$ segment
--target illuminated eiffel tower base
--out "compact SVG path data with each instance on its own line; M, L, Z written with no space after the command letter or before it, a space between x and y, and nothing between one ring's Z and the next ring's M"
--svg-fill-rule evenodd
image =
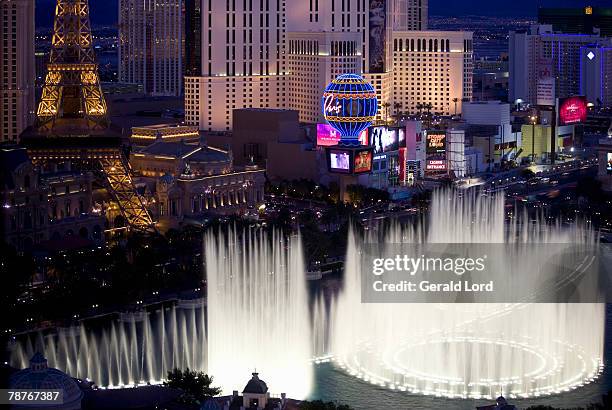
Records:
M122 149L120 132L114 132L107 118L107 106L101 89L97 64L92 42L88 0L57 0L50 56L40 102L38 106L36 126L23 134L22 141L35 165L69 161L82 169L89 169L97 173L110 194L119 206L122 214L130 227L142 231L152 231L154 225L141 196L137 193L132 180L129 164Z

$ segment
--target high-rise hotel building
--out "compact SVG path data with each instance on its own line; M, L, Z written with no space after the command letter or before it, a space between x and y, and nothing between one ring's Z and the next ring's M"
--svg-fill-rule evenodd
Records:
M287 37L287 61L289 73L287 77L287 107L298 111L300 122L319 123L324 121L320 105L322 90L337 76L344 73L361 73L362 61L362 44L361 35L357 32L288 32Z
M1 0L0 5L0 115L0 141L16 141L21 132L33 122L35 108L35 62L34 37L35 33L34 20L34 2L30 0Z
M339 74L349 72L361 74L374 85L379 102L379 118L385 111L383 104L390 101L392 81L391 43L393 10L394 0L315 0L311 1L296 2L287 12L289 25L288 75L288 108L299 110L300 120L312 122L321 120L319 99L322 91L329 82ZM313 43L315 51L308 48ZM300 46L306 45L306 51Z
M428 0L394 0L393 27L393 31L423 31L428 29Z
M393 104L399 104L399 111L412 113L426 109L431 112L446 115L461 113L462 101L470 101L472 97L473 49L471 32L435 31L394 31L393 36Z
M183 0L119 0L119 82L141 84L146 94L158 96L179 96L183 94L184 59L184 27Z
M230 130L232 126L232 113L234 109L249 107L260 108L277 108L286 106L286 65L285 52L286 30L286 0L201 0L200 16L201 38L201 76L185 76L185 119L188 124L197 125L203 130Z
M582 51L588 47L596 48L600 47L607 48L612 47L612 37L603 37L598 34L567 34L554 32L552 25L534 25L527 31L516 31L510 32L509 43L509 68L510 72L509 91L509 97L510 101L522 100L533 104L537 103L537 88L539 80L545 78L553 78L555 82L555 97L561 98L583 93L587 85L581 83L581 67L583 63L580 56L587 55Z
M471 99L471 33L418 31L427 29L427 0L302 0L289 3L285 0L200 0L201 32L201 75L185 77L185 121L204 130L231 130L232 109L248 107L265 108L288 108L298 110L300 121L314 123L321 121L320 96L326 85L339 74L350 72L363 75L375 88L379 103L378 119L391 116L395 101L400 101L407 111L419 102L431 102L435 111L449 113L452 99ZM394 39L407 41L411 38L432 42L432 49L394 49ZM434 38L442 43L434 50ZM409 64L419 66L418 73Z
M289 31L288 68L289 74L288 107L300 111L300 120L308 122L322 121L319 104L320 92L335 76L344 72L359 72L372 83L377 93L379 105L378 118L390 117L399 103L403 112L416 112L420 104L432 104L431 111L446 114L460 112L462 101L472 99L472 32L456 32L427 31L428 8L426 0L314 0L310 2L301 2L288 10ZM358 71L358 60L361 60L361 72Z

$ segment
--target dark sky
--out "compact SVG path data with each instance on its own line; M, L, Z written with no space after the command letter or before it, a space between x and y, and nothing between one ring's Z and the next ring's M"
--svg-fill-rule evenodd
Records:
M612 0L429 0L430 15L480 15L503 16L515 16L519 17L536 16L538 6L549 7L582 7L587 5L598 6L608 6L612 5ZM92 24L107 25L117 24L117 6L118 0L90 0ZM36 0L36 10L37 26L51 27L53 11L56 0ZM288 4L295 1L308 1L306 0L287 0Z

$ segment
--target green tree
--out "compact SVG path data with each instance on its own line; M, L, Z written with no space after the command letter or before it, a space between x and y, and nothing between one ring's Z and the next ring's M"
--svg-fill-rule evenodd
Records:
M213 381L213 377L201 372L191 370L188 368L183 371L177 368L167 373L167 381L163 383L165 386L182 390L183 394L181 397L181 401L188 403L194 403L203 401L211 397L218 396L221 392L221 387L210 387Z

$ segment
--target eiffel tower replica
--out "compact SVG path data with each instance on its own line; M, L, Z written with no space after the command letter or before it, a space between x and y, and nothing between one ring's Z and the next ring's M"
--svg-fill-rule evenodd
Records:
M122 214L130 228L141 231L153 231L154 225L141 196L137 193L131 177L131 170L122 146L121 132L112 127L107 116L107 108L100 84L97 64L92 42L88 0L57 0L50 56L40 102L38 106L35 125L22 133L21 142L26 148L33 163L44 168L50 165L67 162L80 169L94 171L111 196L117 203Z

